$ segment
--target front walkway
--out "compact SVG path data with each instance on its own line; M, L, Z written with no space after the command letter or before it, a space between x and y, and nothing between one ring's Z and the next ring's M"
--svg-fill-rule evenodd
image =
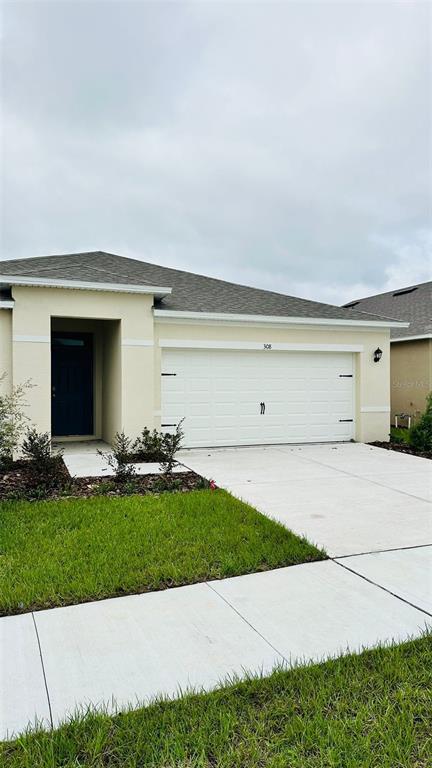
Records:
M105 456L107 454L112 454L112 448L109 444L99 440L87 440L89 441L57 442L53 442L53 452L62 451L64 462L71 476L80 478L85 477L110 477L115 474L114 469L110 467ZM135 463L134 467L136 475L162 474L160 463L148 463ZM174 467L173 472L181 472L185 470L183 466Z
M358 445L265 448L218 451L183 451L182 462L250 501L267 514L277 516L291 528L326 547L334 559L142 595L124 597L0 619L0 646L2 650L1 738L21 731L37 718L46 725L59 723L79 706L106 704L111 711L147 701L158 694L173 696L189 687L210 689L231 675L244 675L246 671L268 673L275 665L314 660L394 640L399 641L419 635L432 618L432 558L430 505L425 498L431 465L424 460ZM394 550L363 554L377 549Z

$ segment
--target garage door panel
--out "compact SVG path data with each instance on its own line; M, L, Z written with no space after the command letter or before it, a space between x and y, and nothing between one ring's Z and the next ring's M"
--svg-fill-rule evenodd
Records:
M307 396L307 391L304 387L303 389L299 389L295 391L291 391L286 393L286 401L287 405L291 404L293 408L297 409L300 404L304 403Z
M266 403L265 416L265 420L266 426L272 424L272 419L275 420L276 419L280 421L285 420L285 410L282 404Z
M244 382L247 381L248 385L247 393L261 391L262 387L262 381L246 376L241 379L230 378L220 379L215 377L213 380L213 387L215 392L239 392L245 394L244 387Z
M235 421L237 414L237 403L215 403L213 407L213 413L215 417L219 420L225 417L230 419L230 423L233 423L233 418Z
M255 424L255 420L260 416L259 404L254 402L252 403L238 403L236 410L236 417L240 420L244 421L248 419L251 420L251 423ZM258 422L256 426L259 426Z
M211 384L211 379L197 378L197 379L188 383L187 390L192 394L198 393L202 392L207 393Z
M320 400L319 402L310 402L310 408L309 412L313 415L315 419L323 414L323 413L332 417L334 413L332 406L324 401Z
M309 424L310 414L303 411L295 414L290 414L289 418L285 422L286 426L301 427L305 427Z
M176 374L162 377L162 423L178 422L184 416L185 446L238 445L292 442L319 442L333 440L350 440L353 435L353 421L340 423L339 419L353 419L353 379L340 376L353 376L353 356L346 353L312 353L178 349L163 351L163 371ZM265 402L265 414L260 413L260 402Z
M300 390L304 390L308 379L304 376L303 377L297 376L293 376L288 369L286 373L285 383L285 387L288 392Z

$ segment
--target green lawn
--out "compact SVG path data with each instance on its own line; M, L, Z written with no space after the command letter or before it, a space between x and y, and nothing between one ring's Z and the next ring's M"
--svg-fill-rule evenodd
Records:
M166 493L159 496L135 496L119 498L98 497L39 502L4 502L0 507L1 543L0 566L1 570L0 615L100 599L111 596L142 592L280 567L324 558L325 554L224 491L201 490L187 493Z
M161 702L144 709L114 717L91 714L75 720L51 733L39 732L4 746L3 759L5 768L165 768L425 768L432 765L432 733L431 724L432 700L431 674L432 666L432 641L429 636L413 642L391 648L368 651L359 656L344 657L320 665L274 673L270 678L249 680L206 695L191 695L175 702Z

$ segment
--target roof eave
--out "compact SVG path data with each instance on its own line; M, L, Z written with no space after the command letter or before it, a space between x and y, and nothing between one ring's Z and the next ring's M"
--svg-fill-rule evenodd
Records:
M219 321L232 322L259 323L268 324L266 323L293 325L293 324L341 326L358 327L393 328L408 328L410 323L406 322L391 321L359 320L339 318L324 318L289 316L257 315L225 313L217 313L153 309L154 315L158 320L163 319L174 321L179 321L184 320L201 322L206 321Z
M432 339L432 333L428 333L424 334L414 334L410 336L398 337L392 338L390 339L391 343L393 343L411 341L428 339Z
M31 287L62 288L81 290L106 291L145 294L150 294L160 299L171 294L173 288L167 287L134 284L106 283L89 281L25 277L26 276L4 275L0 274L0 287L20 286Z

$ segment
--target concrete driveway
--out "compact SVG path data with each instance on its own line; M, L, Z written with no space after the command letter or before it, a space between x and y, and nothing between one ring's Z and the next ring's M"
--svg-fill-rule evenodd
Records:
M310 541L325 549L331 557L336 557L432 544L432 463L428 460L361 444L329 444L325 445L291 446L286 445L243 448L211 449L192 449L182 451L180 460L189 467L205 477L214 479L217 484Z

